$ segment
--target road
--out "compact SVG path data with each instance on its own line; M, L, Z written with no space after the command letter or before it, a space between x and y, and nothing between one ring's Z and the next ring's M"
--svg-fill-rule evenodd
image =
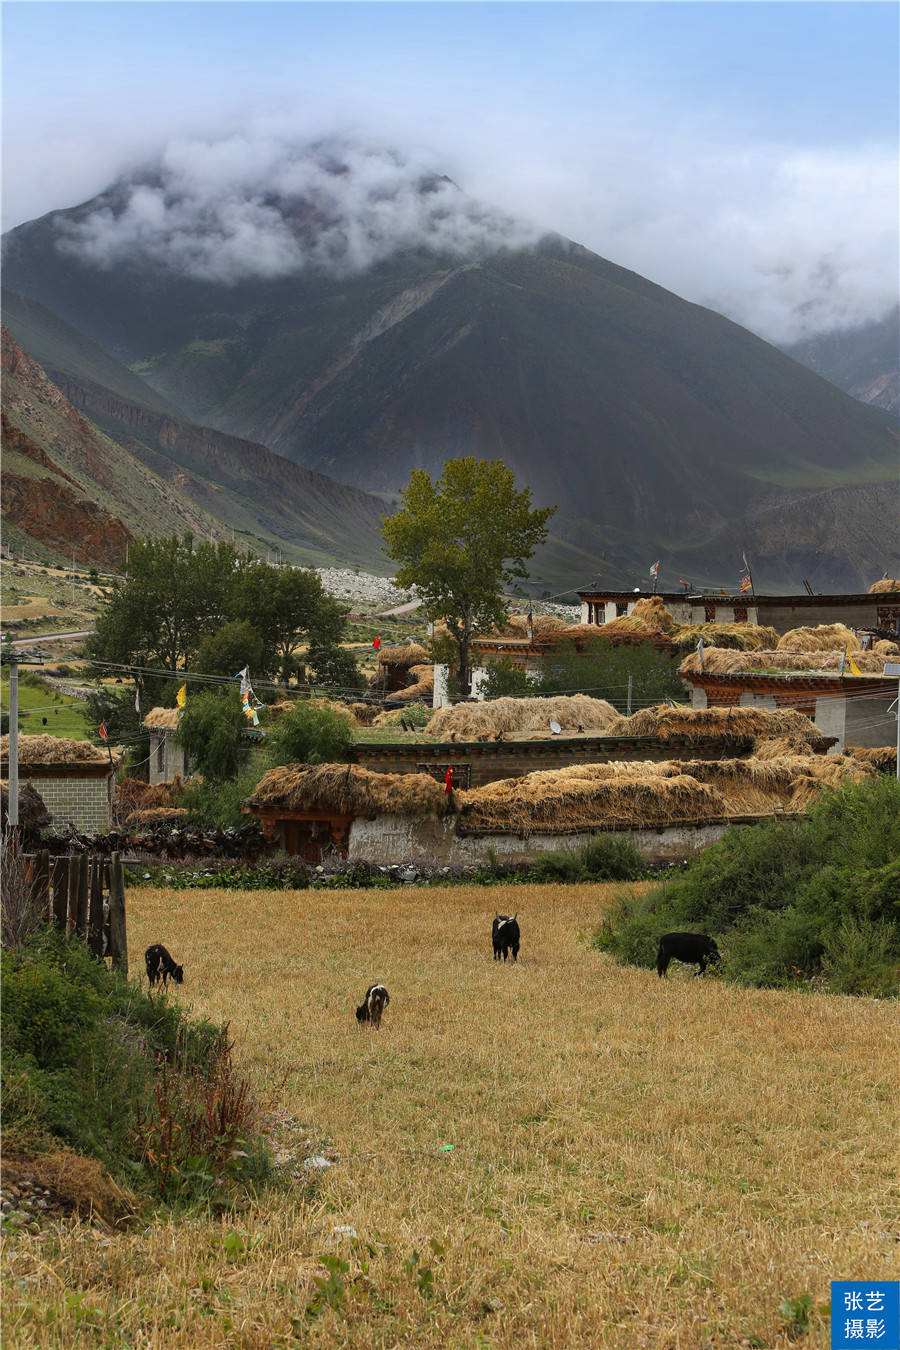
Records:
M90 636L95 630L91 629L84 631L42 635L35 637L19 639L12 641L11 646L15 648L34 646L38 646L52 642L81 639Z

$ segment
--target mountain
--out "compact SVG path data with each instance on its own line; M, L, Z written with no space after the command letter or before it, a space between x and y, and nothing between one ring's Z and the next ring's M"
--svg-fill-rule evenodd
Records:
M883 319L854 328L837 331L805 340L783 348L787 354L858 399L896 415L900 415L900 305Z
M167 405L128 371L49 311L14 295L4 294L4 317L48 363L49 373L3 329L4 457L3 518L28 539L80 559L115 567L123 555L125 540L136 535L185 532L239 538L259 551L279 550L287 560L316 565L345 562L386 567L378 530L385 508L379 499L292 464L260 446L199 426L165 411Z
M255 197L194 201L190 188L160 176L122 182L98 199L21 226L3 241L6 284L59 314L152 391L173 420L185 419L264 446L298 465L391 500L417 465L436 473L449 455L501 457L541 504L557 503L553 539L531 572L538 585L636 584L658 557L663 575L737 578L742 550L752 558L757 584L787 591L806 578L819 589L860 588L892 566L896 545L898 432L888 415L862 404L741 327L571 243L555 237L499 248L496 220L478 236L478 214L446 180L418 184L392 225L425 202L425 226L399 235L395 249L380 236L354 264L349 255L361 221L344 217L354 170L338 162L308 195L258 190ZM77 371L73 354L52 366L71 398L77 385L92 417L122 418L137 395L124 390L99 407L112 375ZM242 232L227 233L236 211L254 243L235 260ZM381 199L366 202L365 222L380 219ZM201 459L206 474L221 451L218 445Z

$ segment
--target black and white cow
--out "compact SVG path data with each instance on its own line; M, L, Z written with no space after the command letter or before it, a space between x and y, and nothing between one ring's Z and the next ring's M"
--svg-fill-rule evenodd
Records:
M517 920L517 915L510 916L497 914L492 925L492 943L494 960L499 960L502 954L503 962L507 960L508 953L511 951L513 961L517 961L517 957L520 945L520 930Z

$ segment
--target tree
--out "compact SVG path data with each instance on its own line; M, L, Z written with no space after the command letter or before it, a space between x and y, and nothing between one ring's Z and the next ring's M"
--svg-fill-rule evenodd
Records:
M600 634L595 638L589 638L580 651L572 640L563 638L552 645L546 653L542 669L536 676L526 675L524 670L514 667L507 656L490 663L481 689L486 698L558 695L580 693L607 700L624 712L626 708L629 676L632 682L632 705L634 709L663 701L667 698L684 699L685 691L676 660L656 650L651 643L629 644L614 644Z
M240 695L237 689L223 691L192 692L180 717L174 738L187 752L192 770L196 769L206 777L220 781L235 778L241 765L244 732L247 723L242 711Z
M217 632L207 635L200 644L194 664L196 671L205 674L232 677L249 665L251 676L265 674L267 657L264 639L253 625L245 620L231 620L223 625Z
M313 570L289 567L275 568L261 562L252 562L243 568L236 578L232 608L234 617L250 622L264 640L268 674L280 670L284 679L288 679L293 668L293 650L304 636L326 643L337 644L343 634L344 621L341 606L325 592L319 577Z
M173 670L190 667L205 635L215 631L229 616L230 594L244 562L231 543L202 541L195 545L190 533L182 537L137 540L130 550L128 578L116 580L109 602L97 621L95 634L85 644L89 657L97 662ZM161 699L167 683L141 673L137 679L145 705Z
M303 763L314 764L341 762L345 760L352 735L350 717L334 709L312 702L301 702L290 712L279 718L273 725L267 736L268 757L271 764Z
M333 643L323 643L313 639L310 643L306 660L308 667L314 672L316 684L333 686L343 692L359 692L366 688L366 682L357 665L353 652Z
M445 618L456 647L461 692L468 694L470 685L469 650L474 627L500 625L506 617L503 588L528 575L525 563L547 536L547 522L557 508L532 508L530 489L516 489L513 473L499 460L487 461L469 457L446 461L441 478L435 483L424 469L414 470L402 496L401 510L383 521L382 530L388 556L398 563L397 580L401 586L415 586L431 615Z

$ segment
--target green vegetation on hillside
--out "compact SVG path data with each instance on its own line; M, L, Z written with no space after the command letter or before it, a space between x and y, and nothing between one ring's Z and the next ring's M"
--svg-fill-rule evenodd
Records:
M765 822L751 828L731 828L719 842L706 849L684 874L641 897L625 899L594 936L595 944L623 961L649 966L655 961L657 937L666 931L704 931L717 940L723 953L722 975L740 983L773 988L815 984L841 994L900 995L900 782L880 775L875 781L848 785L827 794L800 820Z

